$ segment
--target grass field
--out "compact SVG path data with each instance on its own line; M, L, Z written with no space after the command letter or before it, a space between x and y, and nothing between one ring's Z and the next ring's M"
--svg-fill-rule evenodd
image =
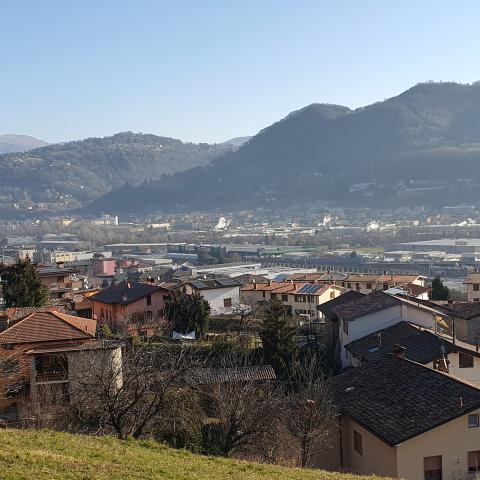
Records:
M198 456L181 450L174 450L150 441L131 441L123 442L111 437L92 437L45 431L0 430L0 479L58 480L69 479L126 479L219 480L223 479L248 480L270 479L275 480L331 480L336 479L359 480L363 477L331 473L319 470L308 470L290 469L213 457Z

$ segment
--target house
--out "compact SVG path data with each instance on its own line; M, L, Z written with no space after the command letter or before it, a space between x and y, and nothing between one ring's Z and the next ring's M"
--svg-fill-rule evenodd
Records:
M216 277L191 280L187 280L184 285L186 293L190 295L194 292L200 293L210 306L210 311L211 315L230 314L234 312L235 307L240 304L240 289L242 285L239 281L228 277Z
M440 372L403 358L399 354L388 356L348 371L333 378L333 399L340 415L338 419L339 426L334 444L334 465L329 468L411 480L471 478L480 472L480 389Z
M18 410L21 402L35 394L37 387L48 391L49 397L68 394L68 378L57 378L59 374L66 376L66 370L59 370L67 365L63 360L65 348L82 345L93 340L96 334L97 324L95 320L81 318L66 314L52 307L29 307L8 309L0 317L0 359L3 369L3 374L0 379L0 384L3 383L4 395L0 395L0 411L10 418L18 418ZM57 355L43 354L31 356L31 352L38 349L57 349Z
M83 287L83 283L72 277L78 272L75 269L65 268L55 265L37 264L36 269L40 280L49 290L50 294L50 298L52 301L64 298L66 293L74 289L79 289Z
M352 360L349 351L344 347L349 343L402 321L406 321L430 330L436 331L441 312L408 299L401 298L379 291L366 295L362 295L357 292L357 296L346 302L339 302L334 305L325 304L318 307L319 311L323 311L331 318L333 310L335 325L339 333L334 333L335 341L339 343L333 348L339 352L342 367L352 366Z
M89 298L92 305L92 317L102 325L108 325L113 331L121 331L127 329L131 334L151 336L155 334L162 322L165 302L171 291L160 285L128 281L123 281L106 288Z
M116 259L112 258L93 258L89 261L91 262L92 276L111 276L115 275L116 267Z
M402 286L406 289L412 291L412 295L417 296L413 291L414 290L419 294L423 295L429 290L426 286L427 278L419 275L397 275L393 274L389 275L385 274L356 274L333 272L320 272L305 274L301 273L289 275L284 281L303 282L325 284L334 284L343 287L346 291L351 290L366 294L376 291L384 291L397 286ZM423 287L420 292L415 286Z
M436 301L431 301L417 300L421 304L433 308L441 312L444 319L455 338L467 343L474 345L480 345L480 302L466 302Z
M364 363L378 360L389 356L395 347L403 348L405 358L425 366L451 374L461 379L474 384L480 387L480 352L478 348L445 335L439 334L407 322L402 321L391 326L356 340L346 345L346 350L350 353L352 360L352 366L357 367Z
M470 302L480 302L480 273L472 273L467 276L464 283L467 287L467 300Z
M242 288L243 295L248 299L250 303L277 299L282 302L288 315L301 316L307 317L311 319L323 320L323 315L317 306L337 297L343 293L344 289L337 285L328 285L304 283L284 282L273 282L269 281L268 283L251 283Z

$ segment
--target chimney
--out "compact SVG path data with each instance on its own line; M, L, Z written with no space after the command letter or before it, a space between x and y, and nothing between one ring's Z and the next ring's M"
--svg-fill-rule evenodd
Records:
M123 293L122 296L122 301L125 302L126 302L128 298L126 293Z
M377 342L378 346L382 346L382 334L380 331L377 335Z
M404 359L405 357L405 348L397 344L398 345L395 345L392 352L393 356L398 358L400 359Z
M127 281L127 288L130 289L132 288L132 286L130 282L131 281Z
M459 398L459 405L462 409L464 405L463 401L463 397L461 395Z

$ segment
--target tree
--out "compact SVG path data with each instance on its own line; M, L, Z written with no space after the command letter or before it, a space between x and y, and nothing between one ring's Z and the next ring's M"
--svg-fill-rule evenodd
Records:
M38 307L46 305L49 300L49 292L47 287L43 285L35 267L31 262L29 258L9 266L2 266L0 272L3 288L5 302L7 307Z
M449 297L449 288L443 284L443 283L439 276L437 275L432 282L432 300L447 300Z
M207 390L203 389L203 394L210 405L211 413L215 420L212 426L212 432L207 444L208 453L219 454L226 457L240 453L244 454L249 451L267 455L267 450L273 445L272 438L276 437L275 432L279 422L279 413L281 409L283 399L280 388L274 382L247 380L241 378L241 372L252 366L246 359L240 359L233 355L223 357L220 370L229 371L228 378L213 385Z
M291 324L291 320L287 315L280 301L276 299L268 301L263 312L259 333L266 360L271 364L279 379L286 379L290 376L296 360L298 351L298 346L296 338L296 329Z
M170 330L182 333L187 333L195 330L197 338L202 336L208 325L208 317L210 313L210 307L208 303L199 292L194 292L191 296L181 292L176 292L165 302L165 317L170 325Z
M79 369L85 374L72 377L70 388L72 401L77 409L80 423L97 427L99 431L112 432L119 438L124 439L130 436L137 438L153 433L161 415L172 414L167 405L171 396L176 396L175 392L188 387L187 374L192 368L191 358L183 351L174 351L164 349L150 342L145 342L139 347L134 346L123 348L121 361L114 357L108 348L95 350L94 354L86 351L79 360Z
M284 416L287 429L293 439L292 445L297 452L299 466L304 467L313 466L315 455L319 453L320 448L324 447L328 442L335 422L335 411L332 400L331 392L323 372L321 359L315 354L309 354L297 368L295 374L295 388L287 393L287 399L285 403L286 412Z

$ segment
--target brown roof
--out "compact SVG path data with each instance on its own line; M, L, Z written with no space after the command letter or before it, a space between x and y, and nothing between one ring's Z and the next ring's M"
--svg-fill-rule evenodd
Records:
M333 378L334 402L341 413L347 415L391 446L399 444L480 408L480 389L458 380L448 375L411 361L391 356L387 356L348 371Z
M97 324L96 320L82 318L69 315L55 311L47 311L45 312L36 312L29 315L17 322L0 333L0 344L11 344L43 342L63 340L65 341L91 339L95 336Z
M417 296L431 291L431 287L423 286L412 283L409 283L405 286L407 290L411 295Z
M14 322L20 320L33 313L45 312L56 311L61 311L65 312L65 308L60 306L45 306L43 307L12 307L6 308L4 312L0 312L0 317L7 317L9 322Z
M339 317L347 321L351 321L369 314L377 312L401 304L401 300L395 297L380 291L374 291L374 292L344 304L334 306L332 309Z

